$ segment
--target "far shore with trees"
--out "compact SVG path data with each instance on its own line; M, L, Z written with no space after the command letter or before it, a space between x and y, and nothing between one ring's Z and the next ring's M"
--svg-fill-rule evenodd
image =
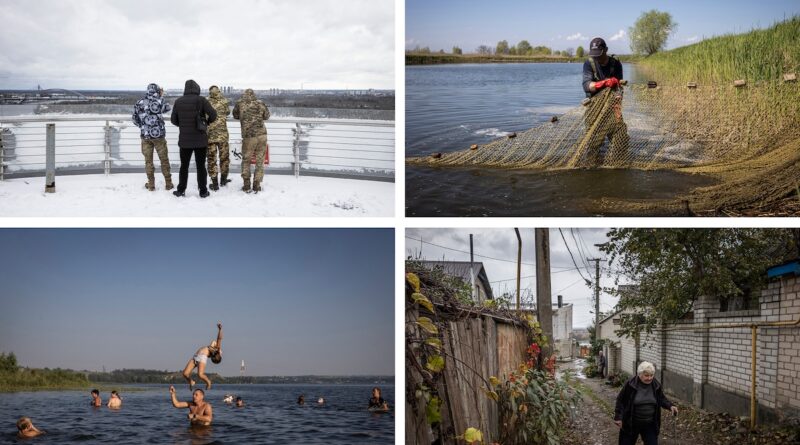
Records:
M444 49L434 50L427 46L423 47L418 46L406 51L406 65L448 64L469 63L563 63L582 62L588 53L583 46L571 47L561 50L556 50L547 46L532 46L528 40L522 40L514 45L505 40L500 40L493 46L481 45L466 55L462 48L456 45L447 53ZM613 55L620 61L630 63L636 62L663 50L669 37L678 27L669 13L651 10L643 13L629 30L632 54Z
M124 369L107 372L79 371L58 368L54 369L47 368L39 369L19 366L15 353L0 353L0 393L7 392L50 390L87 390L91 388L98 388L102 390L121 389L114 385L147 384L184 384L185 380L179 371L136 369ZM394 376L374 376L366 375L344 376L322 376L314 375L292 376L242 376L224 377L214 373L208 375L215 383L224 384L348 384L390 385L394 383ZM125 388L126 392L136 388Z

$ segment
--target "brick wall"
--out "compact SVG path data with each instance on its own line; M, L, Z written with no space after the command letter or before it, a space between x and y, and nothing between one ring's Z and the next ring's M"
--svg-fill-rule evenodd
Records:
M667 326L667 331L657 330L650 334L642 333L638 342L632 338L619 339L621 370L634 374L638 363L645 360L654 363L658 377L663 377L666 370L671 377L664 382L667 391L674 384L676 394L690 394L692 404L712 410L728 412L735 415L749 415L749 404L751 388L751 370L752 332L750 327L700 330L668 330L677 326L692 326L761 323L779 321L794 321L800 318L800 278L791 277L774 280L761 294L758 309L752 310L720 313L718 299L708 297L699 298L694 305L694 319ZM757 332L757 395L760 417L767 419L786 417L800 417L800 327L758 327Z

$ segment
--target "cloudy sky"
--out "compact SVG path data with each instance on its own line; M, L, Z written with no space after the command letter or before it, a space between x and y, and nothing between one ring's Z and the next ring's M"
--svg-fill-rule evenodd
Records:
M516 291L516 263L518 242L513 228L501 229L410 229L406 231L406 257L421 258L429 260L469 261L469 233L473 234L475 261L482 261L496 296ZM586 327L594 318L594 294L592 289L583 283L585 278L594 281L594 262L589 263L586 258L605 258L594 245L605 242L608 229L562 229L566 245L557 229L551 229L549 234L551 247L551 286L553 302L557 302L557 295L563 295L565 303L573 303L573 328ZM519 228L523 246L522 254L521 291L524 301L535 302L535 257L533 228ZM618 299L605 293L601 293L600 313L612 310ZM613 278L609 276L608 262L601 262L601 287L613 286ZM566 246L568 246L579 269L575 267Z
M340 89L394 89L394 0L229 0L224 2L207 0L2 0L2 24L0 31L0 89L41 87L75 89L142 89L152 81L168 88L182 88L186 79L193 77L204 89L213 84L261 89L275 88Z
M472 52L481 44L494 47L498 41L506 39L512 46L525 38L534 46L543 45L559 50L581 46L587 49L592 38L599 36L606 40L610 53L630 54L629 28L643 12L653 9L669 12L679 25L666 46L672 48L698 42L704 38L730 33L739 33L770 26L776 22L800 13L800 3L796 0L731 0L721 3L716 0L675 0L667 2L654 0L617 0L612 3L592 2L577 0L543 1L517 0L496 0L489 3L478 0L406 0L406 28L405 45L407 49L429 46L433 50L443 49L449 53L454 45L458 45L466 52Z
M248 375L394 375L394 230L388 229L5 229L0 230L0 243L7 254L0 256L3 285L0 295L0 352L14 352L23 366L99 370L138 368L181 371L196 350L216 337L216 322L224 323L223 361L209 370L226 376L238 375L242 358L246 361Z

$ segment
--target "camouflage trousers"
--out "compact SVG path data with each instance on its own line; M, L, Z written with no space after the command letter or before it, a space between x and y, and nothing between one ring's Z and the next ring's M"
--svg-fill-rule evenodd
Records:
M246 181L250 179L251 173L251 160L255 155L255 174L254 181L262 182L264 174L264 160L266 151L267 135L260 135L255 137L244 138L242 148L242 178Z
M622 167L627 163L630 143L627 127L621 115L621 105L613 105L603 111L603 100L593 100L585 111L584 120L587 131L593 131L588 142L588 166L593 168L603 165L614 167ZM607 138L610 143L610 147L605 156L601 156L601 148Z
M230 155L229 145L227 141L222 142L209 142L208 148L207 159L208 172L209 176L213 178L219 174L226 175L229 173ZM219 172L217 168L217 155L219 151Z
M148 180L154 179L154 162L153 151L155 150L159 158L162 173L166 179L171 180L171 174L170 165L168 157L168 150L165 138L161 138L157 139L141 139L141 149L145 159L145 170Z

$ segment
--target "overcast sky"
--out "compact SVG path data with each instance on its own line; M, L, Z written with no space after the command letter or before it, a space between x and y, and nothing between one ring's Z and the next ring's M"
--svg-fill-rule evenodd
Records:
M390 229L0 229L2 288L0 292L0 352L14 352L23 366L99 370L138 368L181 371L196 350L216 337L216 322L224 323L223 360L220 365L209 364L209 372L238 376L242 358L246 361L247 375L394 375L394 232Z
M506 292L514 293L516 289L516 265L518 242L513 228L501 229L413 229L406 230L406 257L421 258L430 260L469 261L469 233L473 234L475 261L483 262L495 295L499 296ZM584 284L584 278L594 281L594 262L585 262L586 258L605 258L593 244L606 243L608 229L561 229L579 269L576 268L557 228L549 231L551 251L551 279L552 301L557 302L557 295L563 295L565 303L573 303L573 327L587 327L594 318L594 296L593 289ZM533 228L519 228L523 244L522 254L521 293L524 301L535 302L535 237ZM601 292L600 303L600 313L611 311L619 299ZM601 262L601 287L611 287L614 279L608 276L608 262ZM477 255L487 256L495 259L485 258ZM465 251L459 252L450 249Z
M519 0L497 0L490 2L478 0L406 0L406 28L405 45L407 49L429 46L434 52L443 49L449 53L454 45L460 46L465 52L473 52L480 45L484 44L494 48L498 41L506 39L512 46L525 39L534 46L543 45L559 50L581 46L588 50L591 39L598 36L605 39L612 54L630 54L629 29L643 12L653 9L670 13L678 26L666 45L668 49L698 42L703 39L728 33L741 33L756 28L763 28L800 13L800 0L730 0L723 2L716 0L674 0L669 2L654 0L616 0L612 3L589 2L577 0L543 1Z
M394 89L394 0L229 0L225 1L197 0L3 0L0 33L0 89L35 88L98 89L144 89L150 81L169 88L182 88L186 79L193 78L205 89L213 84L255 89L278 88L337 89Z

